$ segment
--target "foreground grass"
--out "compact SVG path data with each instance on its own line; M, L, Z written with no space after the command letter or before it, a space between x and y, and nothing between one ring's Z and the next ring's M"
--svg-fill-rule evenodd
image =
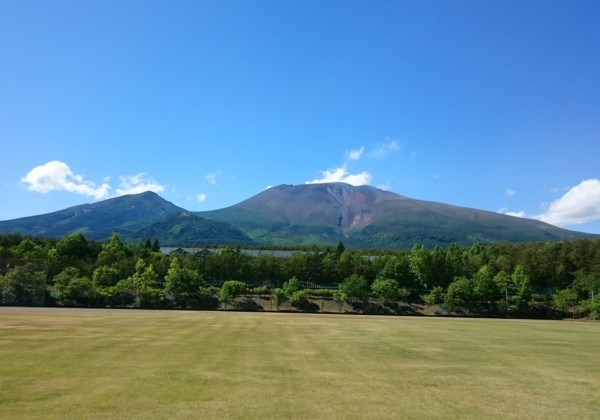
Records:
M0 418L346 418L597 418L600 408L600 323L575 322L421 318L263 313L89 310L0 308Z

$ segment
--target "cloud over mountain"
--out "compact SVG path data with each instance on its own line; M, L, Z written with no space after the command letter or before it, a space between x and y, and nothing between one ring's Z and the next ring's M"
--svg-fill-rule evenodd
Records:
M600 179L587 179L572 188L560 198L552 202L544 212L534 217L542 221L560 226L580 224L600 219Z
M542 213L535 215L531 215L524 211L510 211L506 208L502 208L498 212L503 214L520 217L526 217L538 220L558 226L565 226L576 225L594 221L600 220L600 179L586 179L570 189L563 195L549 204Z
M65 191L82 195L94 197L96 199L103 199L109 197L109 193L111 188L109 184L105 183L98 186L93 182L84 180L83 176L75 174L66 163L59 161L50 161L31 169L21 180L22 183L27 185L28 190L43 193L48 193L52 191Z
M119 177L120 182L119 187L115 189L115 194L111 194L112 187L107 181L98 186L92 181L85 180L83 176L74 173L67 163L55 160L35 167L31 170L21 179L21 183L25 184L30 191L44 193L48 193L54 191L63 191L81 195L93 197L97 200L104 199L111 197L133 194L138 194L146 191L150 191L158 193L164 191L164 187L153 179L149 174L143 172L138 174L122 176Z
M344 166L328 170L322 171L322 177L305 182L308 184L315 184L337 182L341 182L356 186L366 185L370 185L372 178L371 173L366 171L355 173L349 173L345 164Z
M399 150L400 146L396 140L388 140L385 142L377 145L370 151L365 154L366 149L364 145L359 148L346 151L344 164L328 170L321 171L322 177L304 182L307 184L313 184L339 182L346 183L354 186L371 185L373 178L372 172L368 170L364 170L353 173L349 172L348 166L351 162L360 161L363 155L372 158L380 159Z

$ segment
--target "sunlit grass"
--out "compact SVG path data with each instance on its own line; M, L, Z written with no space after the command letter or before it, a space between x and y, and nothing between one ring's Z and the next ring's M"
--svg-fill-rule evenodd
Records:
M0 418L358 418L597 418L600 408L600 324L591 322L492 320L263 313L40 309L0 308Z

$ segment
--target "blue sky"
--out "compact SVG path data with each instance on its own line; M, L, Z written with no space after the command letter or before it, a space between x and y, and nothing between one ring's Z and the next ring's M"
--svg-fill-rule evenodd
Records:
M0 0L0 220L40 214L120 195L150 190L189 210L202 211L233 205L271 186L333 180L377 186L410 197L540 219L570 229L600 234L600 1L229 1L56 1Z

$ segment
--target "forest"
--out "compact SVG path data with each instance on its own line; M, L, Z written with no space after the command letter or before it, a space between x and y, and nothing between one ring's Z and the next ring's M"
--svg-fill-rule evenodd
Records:
M418 244L407 250L363 250L346 248L341 241L334 247L311 247L298 249L289 258L278 258L266 253L251 257L235 246L223 246L215 253L204 255L164 255L157 240L148 240L144 243L126 243L115 233L105 242L87 240L83 234L77 233L57 239L12 235L0 235L0 305L17 305L191 309L224 309L257 310L266 309L258 302L270 301L270 308L278 310L283 307L299 311L324 311L324 302L335 302L340 312L391 314L418 314L501 317L546 318L595 318L600 311L600 241L592 240L483 244L428 248Z

